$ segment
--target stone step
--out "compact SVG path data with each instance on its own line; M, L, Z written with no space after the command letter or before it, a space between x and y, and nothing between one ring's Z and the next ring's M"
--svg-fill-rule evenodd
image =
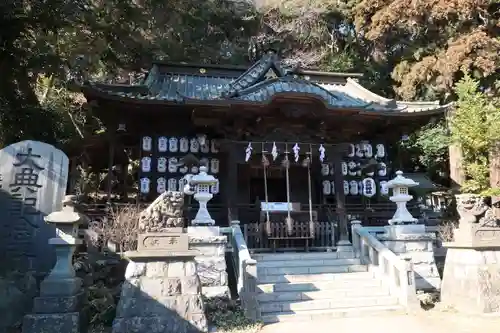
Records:
M272 275L268 275L258 276L258 284L281 283L294 283L303 282L326 281L347 280L351 280L351 281L359 279L368 280L374 279L373 272L369 272L367 267L363 265L359 267L355 266L347 266L350 267L354 267L349 269L352 273L338 272L340 273L329 273L307 274L290 274Z
M291 312L268 313L263 315L261 319L266 324L281 322L300 322L318 320L326 320L340 318L365 317L366 316L377 316L394 313L406 313L403 307L399 305L392 305L390 306L357 307L351 308L345 308L325 310L310 310L302 311L298 313Z
M270 302L293 301L319 300L322 299L342 299L347 297L351 298L362 297L389 296L389 289L378 286L372 287L350 288L341 289L313 291L299 291L277 292L263 292L258 295L258 299L260 303Z
M295 267L314 266L330 266L353 265L357 265L361 264L360 259L355 259L350 258L346 259L323 259L301 260L276 260L262 261L258 261L257 266L259 268Z
M342 273L365 272L369 271L367 265L355 264L352 265L333 265L303 266L281 267L269 268L271 267L258 267L258 277L265 276L277 275L292 274L310 274L333 273Z
M367 276L359 278L352 279L338 279L323 281L309 281L290 283L277 283L259 284L258 288L262 293L283 292L293 292L302 291L300 292L315 291L344 290L346 289L355 290L359 290L363 288L377 287L382 288L382 284L381 281L370 276ZM357 273L352 273L348 275L359 274Z
M259 262L264 261L291 261L295 260L299 261L310 260L340 259L354 259L354 252L301 252L299 253L264 253L252 254L252 258Z
M350 298L348 297L336 299L325 299L301 301L289 301L265 302L260 304L261 314L283 312L297 312L309 310L317 310L336 309L343 308L364 307L383 306L398 305L398 298L391 296L375 296L373 297L356 297Z

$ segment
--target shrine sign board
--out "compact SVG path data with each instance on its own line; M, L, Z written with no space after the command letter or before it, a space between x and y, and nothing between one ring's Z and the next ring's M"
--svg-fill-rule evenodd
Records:
M184 233L162 232L155 233L146 233L138 235L138 251L162 250L171 251L187 251L189 248L188 238L188 234Z
M48 144L40 142L27 140L13 144L0 150L0 262L22 271L26 270L47 271L51 269L54 263L55 256L53 247L48 244L48 239L55 236L55 228L45 223L43 218L49 214L62 208L62 202L66 192L69 162L68 157L63 152Z

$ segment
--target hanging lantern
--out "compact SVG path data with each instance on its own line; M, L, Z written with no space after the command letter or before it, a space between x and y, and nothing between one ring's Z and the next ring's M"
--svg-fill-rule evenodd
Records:
M348 181L344 180L343 182L343 186L344 194L347 195L348 195L350 190L349 183Z
M349 193L352 195L357 195L359 194L358 190L359 190L358 186L358 182L354 180L351 180L349 183L349 188L350 186Z
M321 173L323 176L327 176L329 173L329 165L327 163L323 163L321 166Z
M157 171L161 173L163 173L167 171L167 159L164 157L159 157L157 163Z
M179 141L179 148L180 152L181 152L185 153L189 151L189 139L184 137L182 137Z
M150 179L146 177L140 179L140 190L142 194L146 194L150 192Z
M170 157L168 161L168 172L171 173L176 173L177 171L178 166L178 162L177 158L173 157Z
M368 142L364 142L363 145L364 156L369 158L373 157L373 150L372 145Z
M389 182L385 181L380 181L379 185L380 187L380 193L384 195L388 195L389 193L389 187L388 189L387 184Z
M166 188L166 181L164 177L161 177L157 179L157 193L161 194L161 193L165 192Z
M168 148L168 139L164 136L162 136L158 138L158 144L157 142L158 147L158 151L161 152L166 152Z
M198 152L200 148L200 144L198 140L199 139L193 138L190 141L190 152L193 153L198 153Z
M356 167L357 166L355 162L354 161L350 161L348 164L348 168L349 168L348 174L351 176L355 176L357 174Z
M342 171L342 175L346 176L348 173L348 167L346 162L342 162L341 165Z
M151 170L151 158L149 157L143 157L141 160L141 170L144 172L150 172Z
M331 193L331 182L329 180L325 180L322 182L323 188L323 194L326 195L330 195Z
M376 156L377 158L381 158L385 157L385 148L383 144L377 144L376 147Z
M174 137L171 137L169 140L169 151L172 152L177 152L178 150L178 139Z
M370 198L374 196L376 192L376 186L375 181L371 178L366 178L364 179L363 180L363 195Z
M379 163L379 166L378 175L384 177L382 176L386 176L387 172L387 167L385 163L384 162L380 162L382 163Z
M355 144L355 155L358 157L363 157L364 155L363 148L362 150L362 145L360 144Z
M145 151L151 151L152 147L152 138L150 136L146 136L142 138L142 150Z
M355 148L354 144L349 144L348 157L354 157L355 155Z

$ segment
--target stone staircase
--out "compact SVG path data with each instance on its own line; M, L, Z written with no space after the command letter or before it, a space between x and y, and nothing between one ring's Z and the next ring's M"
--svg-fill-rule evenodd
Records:
M252 256L257 261L258 283L258 299L263 323L272 323L286 321L302 321L343 317L353 317L378 314L393 311L405 311L404 307L400 305L397 297L390 294L389 288L383 285L381 280L377 279L371 269L366 265L362 265L359 259L355 259L352 252L337 252L312 253L256 254Z

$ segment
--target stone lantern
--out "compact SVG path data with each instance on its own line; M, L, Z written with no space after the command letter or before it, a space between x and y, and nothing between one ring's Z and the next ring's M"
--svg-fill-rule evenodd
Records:
M48 275L40 284L40 296L34 299L33 313L26 315L23 322L23 332L53 332L55 327L59 328L61 332L80 332L81 318L80 314L82 297L82 280L76 276L72 261L73 254L77 246L83 242L78 237L78 228L83 217L74 210L71 197L67 197L62 210L50 214L43 219L56 227L56 237L49 239L49 244L54 246L56 255L56 264Z
M409 193L409 188L419 185L418 183L410 179L404 177L402 171L396 171L396 177L387 183L387 189L393 189L393 195L389 199L397 205L396 211L393 217L388 221L390 225L407 224L414 224L419 221L411 215L407 208L407 203L414 198Z
M213 226L215 222L211 217L207 209L207 203L214 197L210 190L211 186L215 185L218 181L215 177L207 174L207 167L202 165L199 169L199 173L191 178L190 183L194 188L194 193L193 198L199 202L199 207L198 211L194 220L192 220L192 224L196 226L203 225Z
M54 225L56 229L56 237L49 239L49 243L55 247L56 257L57 261L53 269L48 276L47 279L51 279L55 278L59 279L70 278L74 278L75 274L72 263L73 254L76 248L82 241L78 237L78 231L81 220L81 216L70 206L66 206L60 211L54 212L45 217L44 220L48 223Z

